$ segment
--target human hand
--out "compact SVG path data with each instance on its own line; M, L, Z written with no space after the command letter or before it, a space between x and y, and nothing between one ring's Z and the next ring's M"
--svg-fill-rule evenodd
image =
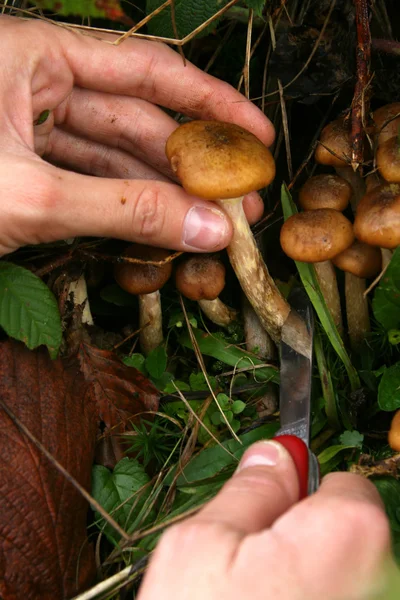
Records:
M383 582L383 563L389 561L390 535L388 524L379 495L373 484L357 475L346 473L333 473L324 478L320 488L315 494L296 504L299 492L298 481L294 464L289 454L281 445L274 442L259 442L246 451L237 471L216 497L201 509L197 515L169 529L161 538L139 592L138 600L187 600L232 600L277 598L285 600L365 600L372 597Z
M192 118L224 120L234 122L252 131L268 146L274 137L272 125L258 109L227 84L207 75L189 63L184 67L180 55L162 44L130 39L118 46L42 22L2 16L0 20L0 101L1 117L0 184L2 195L0 206L0 255L11 252L22 246L77 236L107 236L180 250L199 251L219 250L228 244L231 234L231 223L221 210L204 200L192 197L172 182L173 176L164 154L165 141L178 124L158 106L184 113ZM250 222L255 222L262 215L262 201L255 192L246 197L245 208ZM51 111L46 121L33 126L45 110Z

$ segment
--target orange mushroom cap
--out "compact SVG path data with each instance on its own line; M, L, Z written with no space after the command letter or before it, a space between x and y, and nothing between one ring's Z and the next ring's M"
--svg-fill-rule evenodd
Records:
M364 196L358 205L354 224L354 232L357 239L371 245L383 248L396 248L400 243L400 184L387 184L376 187Z
M169 137L166 144L166 154L173 171L179 178L184 188L188 193L212 200L236 198L266 186L275 178L275 164L272 155L268 149L256 136L244 129L234 124L214 121L192 121L177 128Z
M215 256L203 255L196 255L190 257L179 264L175 273L175 278L176 286L180 293L186 297L194 301L205 300L213 300L217 298L222 291L225 285L225 268L221 261Z
M373 119L375 127L375 133L378 137L378 141L379 145L391 138L397 135L400 124L400 103L396 102L381 107L373 112Z
M349 183L340 176L331 174L322 174L309 178L299 191L299 204L305 210L312 210L326 208L342 211L346 208L352 195L352 189Z
M350 246L355 238L351 222L338 211L331 209L319 209L293 215L283 224L280 236L281 246L286 254L297 261L314 263L329 260Z
M398 452L400 451L400 410L397 410L392 420L388 436L388 442L390 447L394 450Z
M387 181L391 183L395 183L400 182L400 146L398 136L396 135L380 144L376 153L376 158L377 166L381 176Z
M333 264L340 269L361 278L367 278L374 277L381 269L382 259L380 249L358 241L354 241L352 245L332 259Z
M322 130L320 138L321 144L318 144L315 153L315 159L317 163L337 167L348 166L352 151L350 132L350 123L341 118L330 123Z
M138 263L127 263L115 264L114 271L114 277L120 287L129 293L135 295L142 295L152 293L162 288L172 273L172 263L168 262L160 266L150 264ZM133 244L124 252L124 256L135 258L145 261L161 261L166 259L171 254L168 250L137 244Z

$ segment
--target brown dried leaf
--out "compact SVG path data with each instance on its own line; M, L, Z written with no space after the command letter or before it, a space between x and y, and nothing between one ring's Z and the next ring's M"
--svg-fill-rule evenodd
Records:
M90 584L94 575L94 554L86 536L87 502L5 413L0 407L0 597L9 600L63 599L70 597ZM76 360L51 360L44 348L32 353L21 343L9 341L0 344L0 399L82 486L89 490L92 464L97 426L97 410L92 386L84 380Z
M100 417L107 427L116 429L120 432L124 431L129 421L137 421L140 414L146 411L158 411L160 393L137 369L124 365L114 353L82 343L78 351L78 358L86 381L92 383L94 387Z

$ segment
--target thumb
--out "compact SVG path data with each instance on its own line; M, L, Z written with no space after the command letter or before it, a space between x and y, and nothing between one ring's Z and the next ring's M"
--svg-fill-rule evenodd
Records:
M256 443L245 452L234 475L214 499L209 502L194 518L222 523L244 534L255 532L271 526L274 521L297 501L299 496L299 483L295 465L288 451L280 443L273 441L265 441Z
M226 247L231 237L232 225L225 213L212 203L189 195L179 186L167 182L143 180L123 180L100 178L77 174L52 167L57 173L58 178L51 177L57 188L51 195L57 199L56 207L49 214L51 221L53 239L57 239L78 236L97 236L112 237L161 247L187 251L215 251Z

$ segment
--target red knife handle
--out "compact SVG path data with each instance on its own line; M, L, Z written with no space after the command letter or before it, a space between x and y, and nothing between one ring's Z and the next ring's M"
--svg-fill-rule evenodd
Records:
M300 500L308 496L309 472L309 450L303 440L293 435L280 435L274 437L274 441L279 442L290 454L295 464L298 476L300 490L300 494L299 498Z

